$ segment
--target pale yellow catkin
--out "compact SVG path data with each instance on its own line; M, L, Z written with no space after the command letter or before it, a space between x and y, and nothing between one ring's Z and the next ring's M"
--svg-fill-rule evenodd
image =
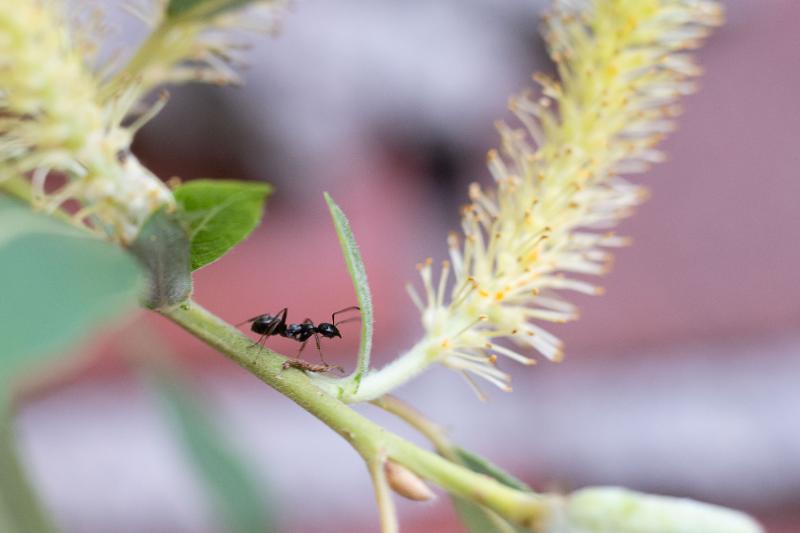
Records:
M562 342L538 324L543 321L566 322L578 318L578 309L563 297L564 290L598 295L602 290L584 278L607 272L612 257L608 249L627 243L610 230L647 196L644 189L622 178L623 174L641 173L665 157L654 147L673 129L679 98L695 89L691 79L701 71L686 51L697 46L722 19L721 7L714 1L670 0L561 0L544 19L547 44L558 71L558 79L539 74L534 77L541 88L537 96L529 92L511 98L510 107L523 126L517 129L500 122L501 149L489 151L488 165L495 182L492 187L470 186L470 203L463 210L461 235L453 233L448 240L450 259L443 264L439 280L434 280L430 259L419 266L424 288L423 298L410 288L412 298L421 311L426 338L415 349L425 351L427 360L439 362L464 374L478 376L508 391L510 376L495 365L499 356L532 365L531 349L556 362L564 356Z

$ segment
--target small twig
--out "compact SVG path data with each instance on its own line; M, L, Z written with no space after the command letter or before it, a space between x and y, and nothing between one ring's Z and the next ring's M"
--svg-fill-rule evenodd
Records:
M384 395L370 403L396 416L407 423L419 432L432 443L439 454L448 459L453 461L457 461L457 456L453 453L451 445L445 434L445 430L442 427L428 419L421 413L413 407L394 396L390 395Z
M367 462L374 489L379 511L382 533L399 533L399 523L392 495L392 491L388 483L385 470L386 456L380 453L377 457Z

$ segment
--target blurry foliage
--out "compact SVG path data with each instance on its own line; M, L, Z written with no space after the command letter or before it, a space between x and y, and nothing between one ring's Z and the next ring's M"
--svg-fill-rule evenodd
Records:
M0 392L7 393L9 379L44 359L62 356L66 346L91 330L133 308L143 284L140 269L131 255L115 246L41 214L37 214L16 201L0 195L0 320L0 336L3 348L0 352Z
M179 434L192 465L205 484L224 520L226 533L271 533L278 531L275 520L276 507L267 501L247 466L244 458L240 457L210 417L208 407L177 372L161 370L153 373L152 380L169 414L174 427Z
M522 533L523 529L512 525L484 507L457 496L452 496L454 507L462 522L470 533L509 533L513 532ZM485 459L460 447L454 447L451 451L457 461L475 472L487 475L508 486L523 491L530 492L531 488L524 483Z

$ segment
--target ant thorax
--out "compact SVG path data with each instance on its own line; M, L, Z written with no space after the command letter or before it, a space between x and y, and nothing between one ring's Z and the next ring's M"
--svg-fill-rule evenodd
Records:
M304 342L316 333L316 328L312 322L308 321L309 322L290 324L286 325L284 332L280 333L283 337L288 337L300 342Z

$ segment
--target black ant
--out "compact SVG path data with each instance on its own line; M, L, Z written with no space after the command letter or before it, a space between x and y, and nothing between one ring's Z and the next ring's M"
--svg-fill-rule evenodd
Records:
M334 317L338 314L353 310L360 310L359 306L352 306L347 308L334 312L330 323L320 323L316 326L311 319L307 318L301 323L286 323L288 308L284 308L274 315L266 314L259 315L237 324L237 326L247 323L252 323L250 330L261 335L255 345L260 344L268 337L277 335L297 341L302 343L296 357L299 357L311 336L314 336L319 355L323 365L307 365L302 368L316 372L320 372L339 367L327 365L322 355L319 337L320 335L327 338L342 337L337 325L357 320L361 317L354 317L337 322ZM292 362L287 361L284 365L284 369L291 367L298 368L301 367Z

